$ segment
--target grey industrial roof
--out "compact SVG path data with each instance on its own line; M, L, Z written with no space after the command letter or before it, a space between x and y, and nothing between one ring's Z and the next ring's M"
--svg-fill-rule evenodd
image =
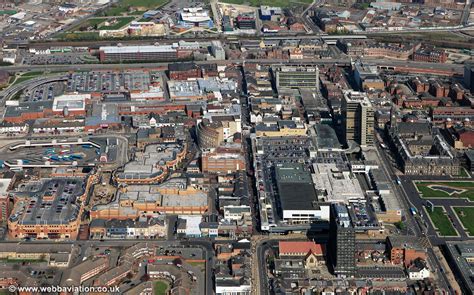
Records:
M281 206L283 210L310 210L315 208L313 203L317 201L317 196L312 184L298 183L282 183L278 185L278 188Z
M397 125L398 133L401 134L415 133L421 135L421 134L428 135L432 132L431 131L430 124L426 122L398 122Z
M317 144L318 148L327 149L336 149L341 148L341 145L336 134L335 130L330 126L326 124L316 124L314 127L316 131L317 140Z

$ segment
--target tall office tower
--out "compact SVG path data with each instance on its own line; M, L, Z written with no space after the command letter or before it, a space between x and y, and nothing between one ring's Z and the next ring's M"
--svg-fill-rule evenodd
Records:
M347 207L343 204L334 204L332 208L331 217L329 246L334 274L338 277L345 278L353 277L356 272L356 239L355 230L351 222Z
M342 110L344 133L346 142L352 140L363 146L374 144L374 111L371 103L365 93L353 91L345 91L343 100L342 101Z
M277 89L286 88L298 88L319 89L319 70L317 66L280 66L273 68L273 70L276 76L276 83Z
M467 89L468 88L474 95L474 63L466 63L464 66L464 83Z

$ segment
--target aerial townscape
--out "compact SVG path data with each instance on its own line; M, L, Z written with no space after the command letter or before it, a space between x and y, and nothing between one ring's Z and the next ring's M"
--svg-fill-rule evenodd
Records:
M471 0L39 0L0 0L0 294L244 295L330 294L474 294L474 6Z

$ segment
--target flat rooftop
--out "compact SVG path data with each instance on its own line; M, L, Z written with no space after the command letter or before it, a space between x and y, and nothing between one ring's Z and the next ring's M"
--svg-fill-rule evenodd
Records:
M318 201L316 192L314 188L310 173L309 171L304 170L304 166L301 164L286 164L284 165L278 165L275 167L276 181L278 189L278 193L282 209L285 210L309 210L315 207L317 201Z
M98 51L102 51L106 54L117 54L138 53L145 53L168 52L175 52L176 48L172 45L142 45L138 46L101 46Z
M72 94L70 95L62 95L54 98L53 105L53 111L62 111L66 108L70 111L85 110L85 101L86 99L90 99L90 94Z
M184 147L182 144L174 143L168 144L153 144L146 147L144 152L137 152L134 160L126 164L123 170L119 175L122 178L137 178L150 177L162 173L162 167L166 165L167 162L175 160L178 154L182 151Z
M316 141L317 149L320 150L337 150L341 149L341 145L339 141L336 133L334 129L330 126L326 124L315 124L314 128L316 132Z
M472 258L474 253L474 242L472 241L459 242L453 241L447 241L446 244L448 252L452 258L452 260L456 267L459 276L462 280L464 287L469 290L470 294L474 293L474 266L472 262Z
M345 165L340 165L332 163L315 163L313 166L315 172L312 176L313 181L319 196L324 198L329 202L346 202L352 199L364 199L364 194L360 185L356 177L352 176L350 172Z

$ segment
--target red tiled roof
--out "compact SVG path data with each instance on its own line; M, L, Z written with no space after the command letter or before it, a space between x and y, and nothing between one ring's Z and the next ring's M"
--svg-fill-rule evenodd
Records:
M311 251L313 254L318 255L323 255L323 247L319 244L309 241L302 242L290 241L280 241L279 243L279 247L280 255L285 255L297 253L301 253L304 255L308 254Z

